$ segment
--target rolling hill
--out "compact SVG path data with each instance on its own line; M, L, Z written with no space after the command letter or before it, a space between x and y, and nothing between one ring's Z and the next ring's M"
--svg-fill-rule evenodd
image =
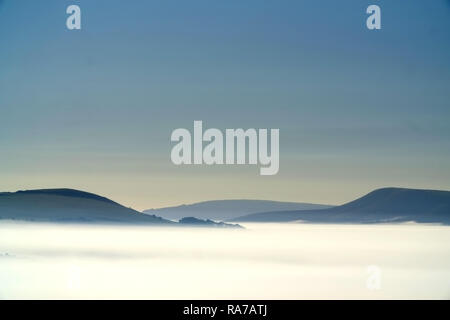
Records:
M6 192L0 193L0 219L33 221L42 222L70 222L85 223L89 222L114 223L155 224L174 224L169 221L156 216L146 215L132 209L123 206L111 200L91 193L70 189L45 189L41 190L35 190L12 192Z
M399 222L407 222L412 221L422 223L433 223L450 224L450 191L429 190L398 188L382 188L371 192L360 198L340 206L319 210L272 211L253 214L243 216L230 220L238 222L280 222L301 221L315 223L376 223Z
M184 217L194 217L202 219L221 220L219 221L229 220L241 216L254 213L270 211L301 210L324 209L332 206L325 205L305 203L272 201L262 200L215 200L196 203L188 205L183 205L179 206L145 210L144 213L149 214L155 214L171 220L178 220Z

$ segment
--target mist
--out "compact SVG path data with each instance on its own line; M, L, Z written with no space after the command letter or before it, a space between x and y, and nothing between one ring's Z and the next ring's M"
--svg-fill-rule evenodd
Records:
M446 299L450 297L450 228L445 226L408 224L400 225L322 225L300 224L247 224L245 230L229 229L180 228L45 224L0 222L0 299ZM379 272L375 289L369 285L374 266Z

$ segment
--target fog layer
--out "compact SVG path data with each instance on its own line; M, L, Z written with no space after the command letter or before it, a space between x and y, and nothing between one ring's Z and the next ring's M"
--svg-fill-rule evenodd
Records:
M422 225L336 225L278 224L247 224L245 230L188 228L93 226L81 225L77 226L2 222L0 226L0 299L105 299L109 298L126 299L371 299L416 299L429 298L450 299L450 227Z

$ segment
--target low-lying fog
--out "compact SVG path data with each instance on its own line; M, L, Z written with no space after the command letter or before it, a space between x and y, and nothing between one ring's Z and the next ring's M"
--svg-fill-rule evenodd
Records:
M247 224L245 230L219 229L68 225L51 225L24 223L0 222L0 299L73 299L105 299L109 298L130 299L343 299L351 298L364 299L430 298L450 299L450 227L423 225L322 225L296 224Z

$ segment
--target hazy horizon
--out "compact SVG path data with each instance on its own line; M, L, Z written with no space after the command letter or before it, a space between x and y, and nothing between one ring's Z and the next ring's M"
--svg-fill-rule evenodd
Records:
M121 203L113 198L107 198L125 207L128 207L141 212L147 210L155 210L174 207L182 206L186 205L187 206L204 202L217 201L227 201L254 200L258 201L260 200L264 201L283 202L300 203L311 204L315 204L329 206L339 206L357 199L375 190L373 189L354 198L348 200L341 203L337 203L333 204L307 201L294 201L270 199L252 198L221 198L202 200L192 202L176 203L177 199L173 199L175 204L170 204L159 207L145 207L141 209L136 207ZM20 190L8 191L0 191L1 192L15 192L19 191L34 190L32 189L18 189ZM86 190L81 189L79 190L99 195L100 196L106 196L103 194L99 194ZM434 189L412 188L414 189L433 190L438 190ZM407 188L405 187L393 187L396 188ZM48 188L51 189L62 189L60 188ZM450 190L442 190L437 191L450 191ZM389 186L385 188L390 188Z

